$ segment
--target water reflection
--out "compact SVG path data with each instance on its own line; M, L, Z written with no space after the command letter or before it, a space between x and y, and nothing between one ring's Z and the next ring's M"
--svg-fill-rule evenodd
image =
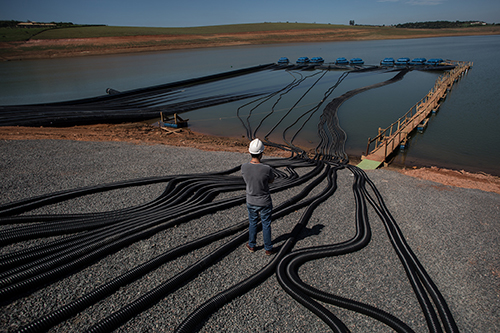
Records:
M244 92L254 91L265 82L265 90L276 94L263 102L261 97L254 100L246 100L193 111L186 113L186 117L190 119L190 126L194 131L221 136L249 136L244 126L251 129L252 135L263 138L268 136L272 141L282 144L293 138L295 144L304 148L314 148L319 144L318 123L324 107L332 100L348 91L388 80L396 74L392 71L380 70L365 72L352 72L339 83L339 78L345 75L346 71L337 70L331 71L314 70L316 71L276 71L252 74L255 80L247 80L246 76L235 79L225 83L226 89L246 87ZM407 110L427 93L425 87L432 86L438 74L411 72L403 81L362 93L348 100L340 109L339 116L342 128L348 133L347 154L359 155L366 147L368 133L377 134L374 125L387 126L401 115L401 110ZM277 92L296 82L292 88ZM409 85L420 88L408 90ZM320 108L312 110L321 101ZM243 86L238 81L246 81ZM325 99L325 92L330 93ZM301 117L300 121L295 121Z

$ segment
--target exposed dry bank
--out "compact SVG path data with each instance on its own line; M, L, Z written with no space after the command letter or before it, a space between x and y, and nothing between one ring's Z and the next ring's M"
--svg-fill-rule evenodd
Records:
M347 41L397 39L476 35L495 35L500 34L500 26L477 27L454 29L404 29L388 27L351 26L339 26L317 25L322 28L267 30L261 31L225 32L210 32L194 31L188 34L173 33L169 34L110 36L87 38L50 38L44 39L38 38L20 42L0 42L0 59L7 60L16 60L67 57L152 51L157 51L213 47L243 45L276 44L281 43L312 42ZM276 27L270 24L270 28Z

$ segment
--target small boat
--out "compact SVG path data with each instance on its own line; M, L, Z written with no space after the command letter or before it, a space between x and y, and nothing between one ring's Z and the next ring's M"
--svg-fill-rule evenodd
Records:
M352 58L350 61L350 65L363 65L364 63L364 61L360 58Z
M410 61L410 58L404 57L400 58L399 58L395 61L395 65L398 66L407 66Z
M286 57L282 57L278 60L278 64L287 64L289 63L289 59Z
M336 59L335 64L338 65L348 65L349 63L349 61L344 57L340 57Z
M412 59L409 63L409 65L413 66L417 66L424 65L427 60L426 58L416 58Z
M434 59L430 59L425 62L425 65L432 66L437 66L441 65L444 61L443 59L439 58L432 58Z
M184 119L180 117L176 112L173 117L174 118L169 118L168 116L164 116L162 112L160 112L160 118L161 118L159 123L160 127L165 127L178 128L187 127L189 119Z
M310 62L313 63L323 63L324 61L325 60L321 57L314 57L310 59Z
M394 58L384 58L380 63L381 66L394 66L395 62Z
M308 63L310 61L308 57L300 57L299 59L298 57L297 63Z

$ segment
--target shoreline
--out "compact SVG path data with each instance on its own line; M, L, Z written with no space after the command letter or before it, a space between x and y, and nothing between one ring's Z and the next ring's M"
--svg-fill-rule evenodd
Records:
M494 26L486 28L463 28L458 33L456 29L442 29L438 32L434 29L403 29L389 28L382 33L376 29L360 29L348 27L340 29L320 29L286 30L247 32L201 35L154 35L81 38L57 39L35 39L19 42L0 42L0 59L7 61L74 57L164 51L203 48L226 47L248 45L323 42L358 41L375 40L408 39L465 36L500 35L500 28Z
M10 126L0 127L0 140L8 141L15 140L64 140L106 142L125 142L137 145L162 145L193 148L205 151L218 151L235 152L246 154L248 142L247 138L219 137L193 132L188 127L176 132L168 132L158 127L151 126L146 122L138 122L135 123L85 125L66 127L32 127ZM382 169L391 170L412 177L432 181L447 186L475 189L500 194L500 177L483 173L475 173L462 170L447 169L434 166L426 167L414 167L410 169L395 165L388 165ZM269 146L266 151L267 156L289 158L289 153ZM357 165L359 158L350 156L350 164ZM314 154L314 149L306 150L310 155ZM446 190L443 185L442 190Z

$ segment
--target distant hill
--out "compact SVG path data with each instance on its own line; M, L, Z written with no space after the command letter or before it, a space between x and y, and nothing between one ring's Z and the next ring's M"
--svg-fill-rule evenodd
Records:
M101 54L109 54L210 47L310 42L324 42L370 40L419 38L453 36L480 35L500 35L500 25L485 25L481 23L465 25L461 24L456 27L445 27L444 22L437 25L443 28L424 28L424 24L414 23L420 28L407 28L403 25L395 26L342 25L298 23L264 23L175 28L131 27L78 25L71 23L47 23L27 22L20 26L18 21L0 21L0 59L7 60L81 56Z
M168 28L95 25L76 24L69 22L34 22L30 21L24 22L12 20L8 21L0 21L0 42L19 41L26 41L30 39L60 39L83 38L116 37L163 35L203 35L278 32L308 30L322 30L326 32L346 33L347 39L353 29L363 35L376 35L401 37L415 35L421 35L421 32L401 31L395 31L394 28L417 29L455 29L476 28L484 26L491 26L479 21L456 22L442 21L406 23L393 26L351 25L320 24L312 23L293 23L289 22L271 23L238 24L192 27ZM460 34L460 30L452 33Z

